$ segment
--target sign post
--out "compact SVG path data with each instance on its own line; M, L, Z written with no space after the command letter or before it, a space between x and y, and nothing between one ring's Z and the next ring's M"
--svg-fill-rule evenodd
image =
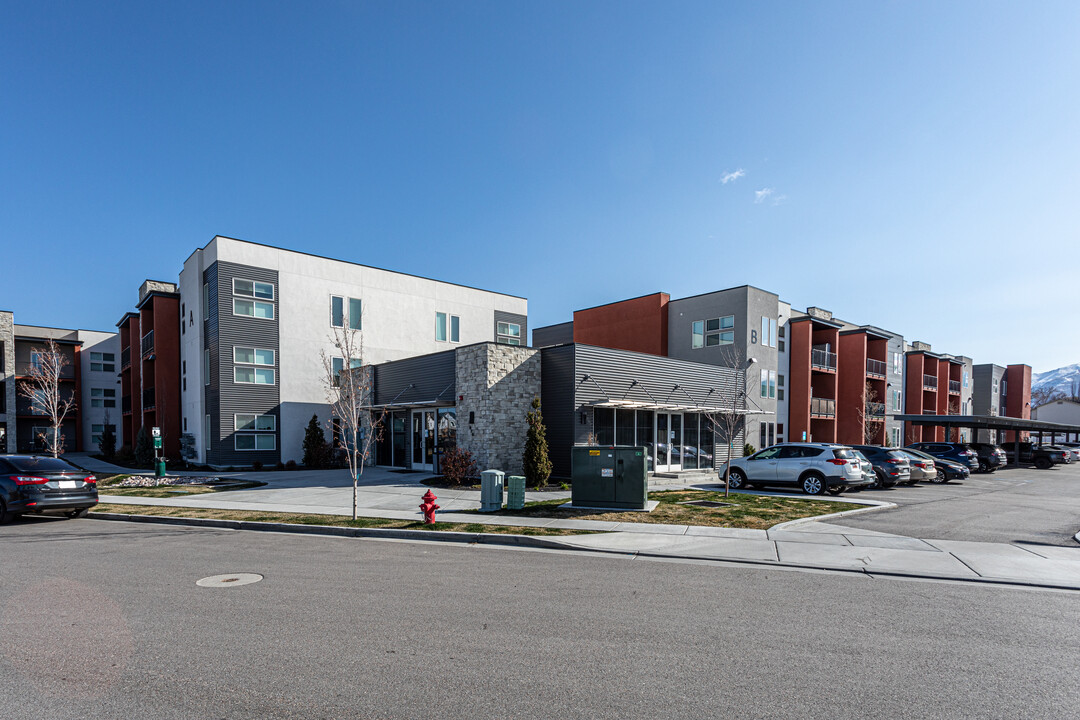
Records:
M164 462L161 456L161 451L163 447L162 436L160 427L154 426L152 430L153 445L155 452L155 476L160 478L165 476L164 467Z

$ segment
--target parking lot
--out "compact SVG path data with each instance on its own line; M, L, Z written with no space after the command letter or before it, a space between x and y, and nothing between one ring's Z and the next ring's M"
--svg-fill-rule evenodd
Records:
M1020 542L1075 546L1074 534L1080 531L1080 462L1044 470L1029 468L1005 468L989 474L976 473L966 480L940 484L918 484L912 487L902 486L887 490L863 491L853 496L897 503L897 508L842 518L839 523L847 526L914 537L985 542Z

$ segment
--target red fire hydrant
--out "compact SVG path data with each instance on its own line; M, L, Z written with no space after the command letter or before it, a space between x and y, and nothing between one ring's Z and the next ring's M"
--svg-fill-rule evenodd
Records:
M431 490L428 490L422 498L424 502L419 506L424 515L424 524L435 524L434 513L441 507L434 502L437 498Z

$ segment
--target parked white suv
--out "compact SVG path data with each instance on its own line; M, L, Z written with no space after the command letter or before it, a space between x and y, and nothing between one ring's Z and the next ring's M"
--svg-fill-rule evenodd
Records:
M848 446L829 443L782 443L762 450L750 456L731 460L729 475L730 489L753 488L768 486L796 486L808 495L820 495L827 491L833 494L839 494L848 488L868 486L873 482L864 476L858 459Z

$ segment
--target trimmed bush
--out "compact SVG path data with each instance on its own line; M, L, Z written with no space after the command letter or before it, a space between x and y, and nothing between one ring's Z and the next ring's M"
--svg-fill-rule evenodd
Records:
M442 455L442 467L443 475L449 483L456 485L464 485L469 478L476 477L476 463L471 453L455 445L450 447Z

